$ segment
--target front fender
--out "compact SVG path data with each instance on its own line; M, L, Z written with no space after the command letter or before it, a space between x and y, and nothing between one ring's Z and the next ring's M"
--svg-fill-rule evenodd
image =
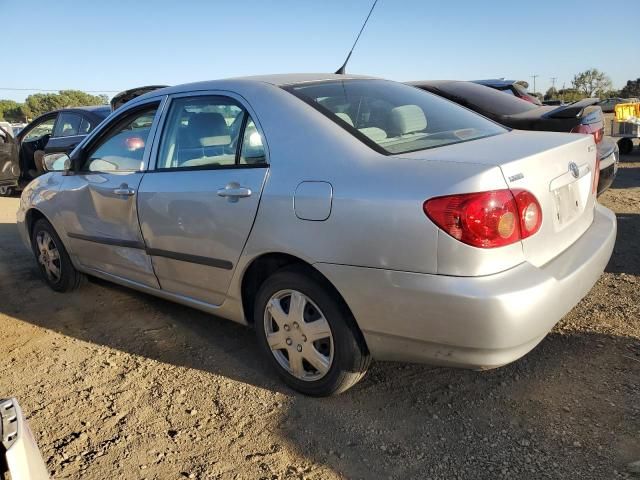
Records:
M16 221L20 235L26 247L31 251L30 233L31 221L35 212L44 217L51 223L59 234L62 233L61 226L58 220L58 216L56 206L57 201L56 197L64 181L64 177L61 173L53 172L41 176L35 179L24 188L21 197L20 202L16 216Z

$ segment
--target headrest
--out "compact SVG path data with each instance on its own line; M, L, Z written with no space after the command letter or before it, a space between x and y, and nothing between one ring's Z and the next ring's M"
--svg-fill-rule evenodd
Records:
M422 131L427 127L427 121L423 111L418 105L404 105L402 106L396 107L391 110L391 124L395 134L402 135Z
M348 114L341 112L335 114L336 116L348 124L352 127L354 126L353 122L351 118Z
M381 142L387 138L387 134L383 129L375 127L368 127L366 128L359 129L359 132L363 134L373 141L377 143Z
M190 115L188 129L189 135L194 143L201 147L205 147L223 145L228 145L231 141L228 127L222 114L215 112L201 113Z

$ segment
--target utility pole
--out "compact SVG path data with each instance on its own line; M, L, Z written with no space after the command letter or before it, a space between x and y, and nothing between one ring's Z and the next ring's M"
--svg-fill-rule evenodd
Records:
M537 74L535 74L530 77L533 79L533 93L537 93L536 90L536 78L540 76Z
M555 91L555 85L557 78L558 77L552 77L550 78L552 85L552 91Z

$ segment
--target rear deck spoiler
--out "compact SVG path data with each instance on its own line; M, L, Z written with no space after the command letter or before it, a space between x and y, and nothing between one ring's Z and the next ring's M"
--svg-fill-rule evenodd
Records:
M594 105L599 102L599 98L588 98L572 103L568 105L562 106L549 112L546 116L552 118L573 118L581 116L586 108L590 106Z
M167 87L166 85L154 85L150 86L139 87L123 91L117 94L112 98L110 103L112 111L114 111L122 105L135 98L149 92L159 89Z

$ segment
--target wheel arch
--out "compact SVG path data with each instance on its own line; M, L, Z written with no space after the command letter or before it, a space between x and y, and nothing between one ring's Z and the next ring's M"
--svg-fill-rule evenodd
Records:
M361 345L368 351L365 339L350 308L344 298L330 280L311 264L304 260L293 255L279 252L271 252L259 255L250 262L243 274L241 284L241 291L242 305L246 322L250 325L254 325L254 302L256 294L265 280L277 271L287 267L298 268L311 276L330 290L352 320L354 332Z
M54 225L49 218L40 210L34 207L29 208L25 214L25 223L30 240L31 239L33 227L35 225L36 221L40 219L44 219L52 225Z

